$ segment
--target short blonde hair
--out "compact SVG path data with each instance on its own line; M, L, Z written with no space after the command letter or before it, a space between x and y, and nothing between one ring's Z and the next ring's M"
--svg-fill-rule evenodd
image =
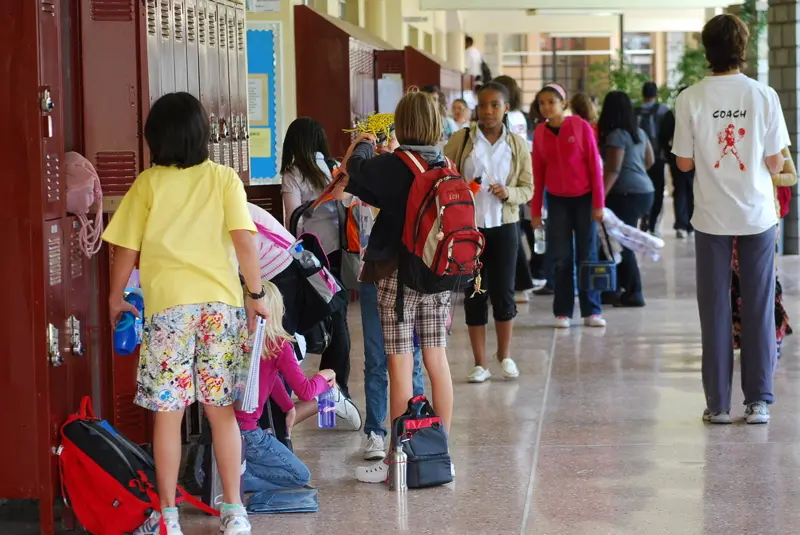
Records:
M419 91L416 87L412 87L400 100L395 111L395 130L398 142L402 145L436 146L443 137L443 122L439 108L433 97L428 94Z
M265 292L264 301L270 316L266 319L265 342L262 354L262 359L270 359L276 357L285 342L295 342L295 338L285 331L282 321L285 310L283 298L276 285L266 280L262 281Z

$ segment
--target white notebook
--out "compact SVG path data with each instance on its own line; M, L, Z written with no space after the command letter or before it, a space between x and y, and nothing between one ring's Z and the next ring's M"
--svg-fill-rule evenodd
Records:
M236 402L236 409L243 412L250 413L255 412L258 407L259 395L259 381L261 356L265 341L265 335L266 323L263 317L258 317L256 328L253 338L252 350L249 357L249 363L246 382L241 393Z

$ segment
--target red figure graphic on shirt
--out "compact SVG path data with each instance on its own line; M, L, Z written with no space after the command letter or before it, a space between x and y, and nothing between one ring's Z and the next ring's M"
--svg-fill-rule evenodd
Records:
M740 171L745 171L746 167L739 157L739 155L736 144L744 138L746 131L744 128L740 128L736 132L733 124L729 124L724 131L718 133L718 143L723 146L722 152L714 167L719 168L722 160L730 153L735 157L739 165Z

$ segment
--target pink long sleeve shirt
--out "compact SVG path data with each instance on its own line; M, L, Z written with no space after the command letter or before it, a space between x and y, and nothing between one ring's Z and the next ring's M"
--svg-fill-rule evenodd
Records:
M537 126L534 136L532 159L534 180L534 193L531 205L533 217L541 217L545 189L550 194L561 197L578 197L592 192L593 208L599 209L604 207L604 191L602 166L596 139L591 126L588 122L577 116L565 117L557 136L544 123Z
M276 356L269 359L262 359L260 364L258 409L252 413L236 411L236 417L241 430L248 431L257 429L259 420L263 413L265 403L270 396L284 413L295 407L281 380L279 373L301 401L308 401L313 399L321 393L327 391L329 387L325 378L318 374L309 380L303 373L296 358L292 344L286 341Z

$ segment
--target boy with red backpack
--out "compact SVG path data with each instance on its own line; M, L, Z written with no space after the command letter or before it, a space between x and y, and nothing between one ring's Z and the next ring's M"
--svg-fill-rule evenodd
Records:
M412 380L414 328L418 331L425 366L431 381L433 405L448 431L452 420L453 387L445 351L448 313L451 292L466 287L479 267L478 258L483 247L483 238L475 227L474 202L466 184L436 147L441 135L442 120L435 102L423 92L411 91L401 99L395 112L395 133L400 146L395 152L374 156L376 139L371 133L358 136L348 151L345 190L380 210L375 222L364 258L362 281L377 282L379 307L390 381L390 416L392 421L403 414L412 395ZM383 481L389 471L384 463L380 462L370 470L375 482Z

